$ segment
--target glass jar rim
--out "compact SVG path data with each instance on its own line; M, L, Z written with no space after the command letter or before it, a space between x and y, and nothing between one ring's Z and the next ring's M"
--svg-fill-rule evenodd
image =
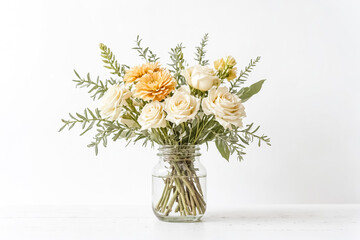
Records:
M164 148L177 147L185 147L183 148L189 147L193 147L200 148L200 145L194 144L188 144L172 145L166 144L164 145L159 145L159 148L166 147Z
M157 155L160 156L168 157L177 155L181 157L180 158L179 160L186 158L193 157L197 157L201 155L199 151L200 149L199 145L159 145L158 150L159 151Z

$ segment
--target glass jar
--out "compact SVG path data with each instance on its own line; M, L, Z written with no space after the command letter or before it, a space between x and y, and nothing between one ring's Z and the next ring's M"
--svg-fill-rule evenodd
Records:
M204 167L200 162L199 158L200 154L198 145L164 145L159 147L157 156L158 155L160 159L157 165L153 168L152 177L152 205L153 211L158 218L163 221L174 222L184 222L199 221L206 211L206 171Z

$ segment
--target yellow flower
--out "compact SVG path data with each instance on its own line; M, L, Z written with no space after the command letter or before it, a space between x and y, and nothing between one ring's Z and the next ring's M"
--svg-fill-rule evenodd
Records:
M227 80L231 81L232 80L236 78L236 74L237 70L236 68L232 68L231 70L230 68L227 78Z
M126 83L130 83L134 82L138 80L145 75L148 74L160 71L161 70L160 65L160 64L156 62L154 63L146 63L142 65L138 66L136 66L126 71L126 73L124 77L124 82Z
M214 66L216 70L224 70L226 68L232 68L236 65L236 61L232 56L228 56L214 61Z
M214 68L218 71L217 75L222 79L232 80L236 78L236 73L237 69L234 66L236 65L236 61L232 56L228 56L214 61Z
M135 97L139 97L146 101L153 100L161 101L172 91L175 89L176 83L175 79L171 75L166 69L159 71L147 74L140 78L138 82L135 86L136 90L135 91Z
M225 59L226 65L227 65L232 68L233 67L236 65L236 60L231 56L227 56Z
M225 62L223 58L219 59L215 61L214 62L214 67L216 70L220 70L225 68Z

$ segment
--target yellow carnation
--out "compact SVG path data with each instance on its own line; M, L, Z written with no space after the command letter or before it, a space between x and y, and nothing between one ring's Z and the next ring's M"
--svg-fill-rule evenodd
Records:
M225 79L225 78L230 81L236 78L236 73L237 69L234 66L236 65L236 61L232 56L228 56L214 61L214 67L217 71L218 72L217 74L220 78L221 79Z
M220 70L225 68L225 62L223 58L219 59L215 61L214 62L214 67L216 70Z
M156 62L154 63L146 63L142 65L138 66L136 66L126 71L126 73L124 77L124 82L126 83L130 83L134 82L138 80L145 75L151 73L157 72L161 70L160 65L160 64Z
M236 61L232 56L228 56L214 61L214 68L217 70L224 70L226 68L232 68L236 65Z
M236 60L231 56L227 56L225 59L226 65L227 65L232 68L233 67L236 65Z
M236 78L236 74L237 70L236 68L232 68L231 70L230 68L227 78L227 80L231 81L232 80Z
M168 70L163 70L147 74L140 78L138 82L135 86L136 90L135 91L135 97L139 97L146 101L153 100L161 101L172 91L175 89L176 83L175 79L171 75Z

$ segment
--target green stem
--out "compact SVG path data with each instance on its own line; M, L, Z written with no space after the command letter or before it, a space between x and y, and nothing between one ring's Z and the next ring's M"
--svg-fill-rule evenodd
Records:
M185 160L179 161L175 160L170 162L171 168L172 169L169 173L169 175L164 182L165 184L163 192L161 197L155 209L157 211L165 216L167 216L172 212L180 214L182 216L195 216L198 214L203 214L206 209L206 205L200 185L199 179L196 174L194 167L192 166L193 162ZM177 202L177 207L174 206L175 202Z
M176 185L177 190L179 193L184 209L186 213L186 214L190 215L190 213L187 207L189 205L186 202L184 194L184 190L178 178L174 178L176 179L174 180Z
M174 203L177 197L178 193L177 189L174 194L173 195L173 196L170 201L166 208L168 210L165 212L165 216L168 216L172 209Z
M187 187L189 188L191 196L194 198L195 203L198 208L200 213L203 213L204 212L203 209L200 204L197 198L197 196L194 190L186 178L183 178L182 180ZM182 174L180 170L178 165L175 162L174 165L176 172L177 170L178 175L182 176Z

